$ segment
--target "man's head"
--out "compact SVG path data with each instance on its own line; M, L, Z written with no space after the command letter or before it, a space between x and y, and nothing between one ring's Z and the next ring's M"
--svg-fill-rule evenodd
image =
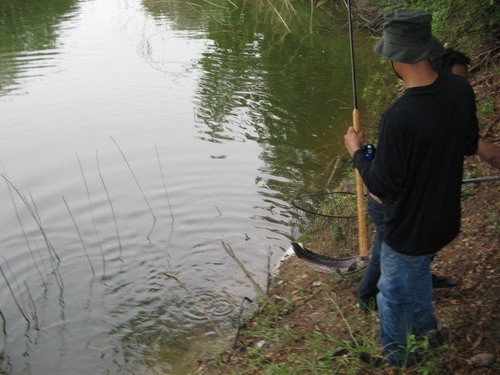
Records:
M432 17L428 12L417 9L395 9L384 14L383 35L375 45L374 50L378 55L389 60L409 64L413 64L422 60L434 58L442 55L444 50L442 45L436 38L432 36L431 25Z
M467 78L469 74L468 69L468 65L472 61L467 56L462 53L451 48L447 48L442 56L436 58L431 60L432 65L436 72L440 73L451 73L463 76Z

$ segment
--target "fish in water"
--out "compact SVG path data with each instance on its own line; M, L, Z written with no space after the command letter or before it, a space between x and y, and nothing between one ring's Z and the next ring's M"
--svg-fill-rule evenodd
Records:
M365 268L368 262L369 258L364 256L359 256L359 255L341 258L333 258L315 253L307 249L300 244L292 241L292 247L296 255L300 259L310 267L315 270L322 273L332 274L336 273L341 274L355 272Z

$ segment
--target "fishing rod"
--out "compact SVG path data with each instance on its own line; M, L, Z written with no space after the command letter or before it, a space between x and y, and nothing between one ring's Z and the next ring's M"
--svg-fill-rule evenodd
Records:
M364 183L357 169L356 170L356 181L358 225L359 249L359 255L364 256L368 255L367 235L366 206L364 190ZM359 112L357 98L356 81L355 64L353 38L353 32L351 10L351 4L350 0L347 0L350 47L351 70L353 93L353 127L356 133L361 133L361 127L360 114Z

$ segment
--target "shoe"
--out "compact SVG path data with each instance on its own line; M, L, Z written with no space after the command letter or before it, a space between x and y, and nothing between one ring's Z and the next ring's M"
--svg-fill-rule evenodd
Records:
M438 276L434 274L432 274L432 280L433 288L449 288L454 287L459 284L458 283L443 276Z
M417 335L416 338L418 340L428 340L430 349L435 349L445 344L446 340L444 335L439 331L437 329L433 329L429 331L428 331L423 334Z
M377 305L376 298L374 297L369 297L371 298L364 299L358 298L358 307L365 312L374 311L378 311L378 307Z
M359 356L360 360L372 366L372 367L379 368L383 366L385 362L385 359L380 357L375 357L365 352L361 352Z

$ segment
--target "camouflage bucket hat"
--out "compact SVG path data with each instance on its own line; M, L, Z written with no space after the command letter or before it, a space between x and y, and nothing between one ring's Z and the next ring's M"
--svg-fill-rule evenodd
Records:
M427 11L416 9L395 9L384 14L383 32L383 36L379 39L374 48L374 52L380 56L389 60L412 64L422 60L438 57L442 55L444 51L443 47L439 41L432 35L431 26L432 16Z

